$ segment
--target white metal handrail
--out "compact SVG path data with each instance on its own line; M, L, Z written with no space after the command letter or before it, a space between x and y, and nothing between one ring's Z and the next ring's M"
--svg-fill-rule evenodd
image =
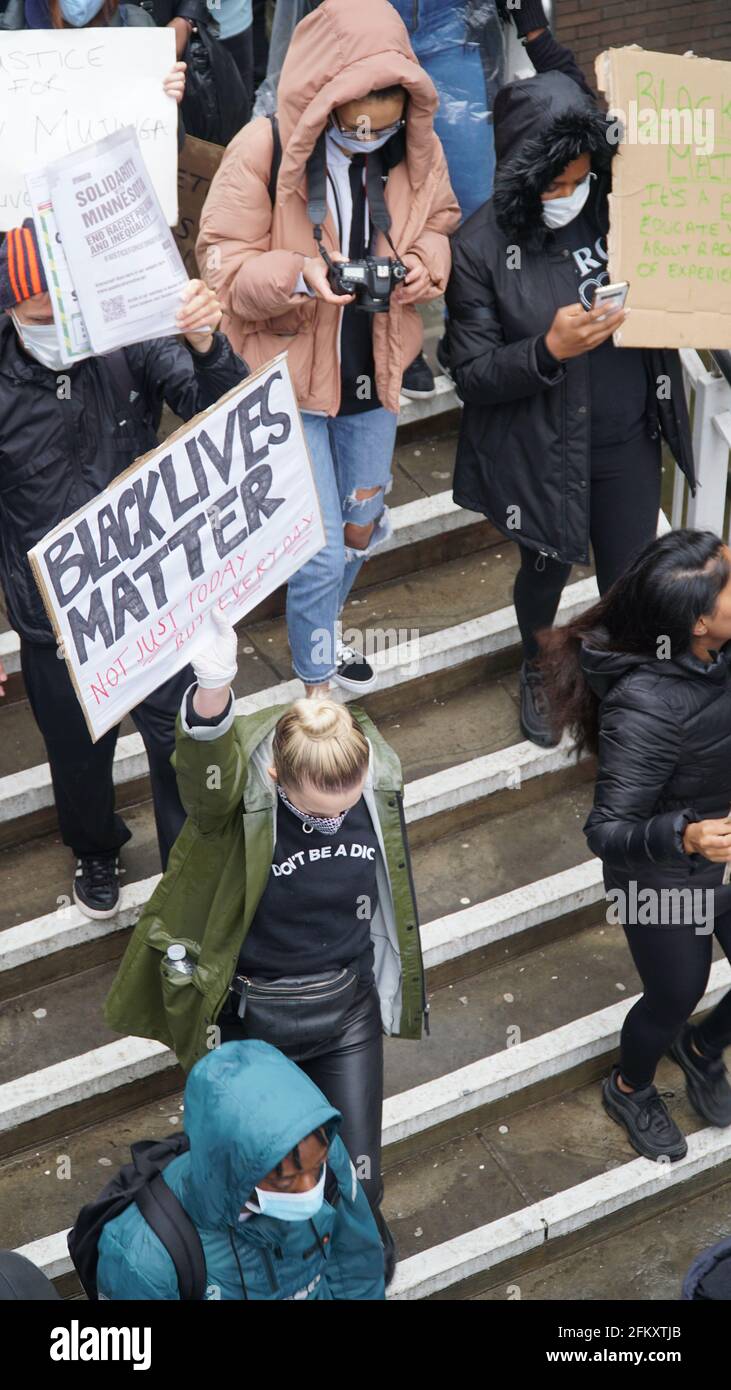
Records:
M714 531L728 540L731 523L725 523L727 489L731 449L731 386L723 376L708 369L696 350L680 349L680 355L683 368L685 388L692 420L692 440L698 486L695 498L690 496L686 480L678 468L675 473L671 519L673 529L683 525Z

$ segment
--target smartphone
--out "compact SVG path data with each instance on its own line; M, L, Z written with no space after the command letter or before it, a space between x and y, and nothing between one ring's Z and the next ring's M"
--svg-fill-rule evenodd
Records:
M627 299L629 288L629 282L616 282L611 284L604 285L597 288L592 303L592 309L604 304L608 309L615 311L624 307ZM598 321L602 321L603 316Z

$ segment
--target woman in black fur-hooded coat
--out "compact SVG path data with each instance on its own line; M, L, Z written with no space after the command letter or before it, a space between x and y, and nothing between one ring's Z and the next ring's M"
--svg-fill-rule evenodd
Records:
M447 294L452 372L464 406L456 462L453 499L463 507L481 512L520 547L521 563L515 586L515 603L525 652L521 676L521 723L525 736L546 747L552 744L537 657L536 632L551 625L573 562L587 564L592 543L600 592L607 589L656 530L660 499L662 434L694 489L691 440L677 352L617 348L610 337L623 315L598 323L590 313L595 288L609 282L606 243L612 158L616 152L616 128L599 111L573 56L547 29L525 46L539 74L504 86L495 101L494 124L497 165L493 197L464 223L453 239L453 270Z

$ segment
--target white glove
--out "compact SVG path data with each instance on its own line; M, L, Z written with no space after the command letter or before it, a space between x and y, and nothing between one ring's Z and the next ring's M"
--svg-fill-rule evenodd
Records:
M211 611L212 620L217 630L216 635L191 658L191 662L198 686L202 689L215 689L232 683L237 673L237 642L236 633L230 621L219 608L215 607Z

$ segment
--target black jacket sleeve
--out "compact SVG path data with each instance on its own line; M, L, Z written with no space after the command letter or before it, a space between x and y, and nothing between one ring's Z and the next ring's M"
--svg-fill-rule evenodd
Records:
M683 850L682 835L686 825L699 818L691 807L657 814L652 813L677 764L683 730L681 722L656 694L649 705L646 696L634 695L630 688L612 697L610 704L602 711L594 804L584 828L590 849L607 865L627 870L648 863L665 864L691 861Z
M538 356L538 345L543 342L541 335L523 338L509 343L505 342L500 321L498 301L489 268L484 262L476 264L473 247L463 243L458 234L452 244L452 270L446 296L449 319L449 336L452 367L458 391L463 401L489 405L531 396L558 385L566 374L565 366L545 351ZM555 362L555 367L545 371L546 357Z
M163 399L176 415L186 420L213 405L228 391L249 375L248 366L233 350L227 338L216 331L210 351L206 354L198 354L184 341L171 337L135 345L127 350L130 368L152 410Z
M579 66L572 50L558 42L550 29L546 29L543 33L533 40L524 44L525 50L537 72L545 72L553 70L561 71L574 80L581 89L596 102L596 94L588 84L582 70Z

